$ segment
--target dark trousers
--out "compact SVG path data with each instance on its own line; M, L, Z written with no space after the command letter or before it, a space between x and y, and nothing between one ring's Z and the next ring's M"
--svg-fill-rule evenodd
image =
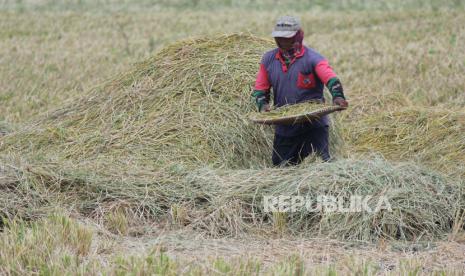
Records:
M303 161L306 157L312 153L316 153L325 161L330 161L329 146L329 134L328 127L320 127L312 129L307 133L301 135L290 137L281 136L275 134L273 146L273 150L272 161L274 166L287 165L296 165Z

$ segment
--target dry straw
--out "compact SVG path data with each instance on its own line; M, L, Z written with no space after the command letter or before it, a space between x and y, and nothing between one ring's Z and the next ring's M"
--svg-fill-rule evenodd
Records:
M396 160L409 160L417 162L455 177L461 177L465 176L465 121L465 113L461 111L455 111L450 109L411 107L393 111L381 112L365 116L356 123L352 123L350 128L344 129L344 136L352 145L352 150L359 152L374 151L379 152L388 158Z
M439 174L409 163L391 163L379 157L368 156L365 160L346 159L330 163L314 163L292 168L276 168L225 170L207 167L195 169L174 165L162 171L134 171L132 175L118 175L104 176L95 172L74 171L69 168L49 167L34 167L28 166L14 170L24 178L9 185L20 201L4 202L3 212L17 213L32 218L40 211L46 212L53 200L60 199L61 206L71 206L75 211L92 218L108 217L115 208L130 211L136 218L154 220L191 228L215 237L236 236L247 234L319 236L328 236L341 239L373 241L381 238L409 240L443 238L457 225L461 225L457 218L464 206L463 184L451 180ZM339 212L307 210L306 207L297 208L295 212L281 214L265 211L264 196L300 196L315 203L319 196L333 196L347 200L344 206L348 207L351 196L368 197L369 207L374 211L381 197L386 197L392 210L382 209L377 212L370 212L364 209L353 212ZM38 186L45 190L38 194ZM31 209L36 206L43 209Z
M133 70L121 75L83 97L33 124L25 130L3 141L2 150L17 150L47 159L72 160L74 164L85 163L97 159L110 164L119 163L120 169L132 170L133 166L158 167L175 163L197 166L204 164L214 164L233 168L257 166L267 159L270 153L265 129L253 126L248 120L247 113L254 108L250 100L251 89L260 58L264 51L273 46L270 41L247 35L227 35L209 39L183 41L165 48L152 58L135 66Z
M264 195L304 195L315 197L319 192L345 196L353 193L378 196L386 195L393 200L394 213L354 214L295 213L280 218L280 232L308 235L328 235L340 238L369 240L385 237L412 239L424 237L441 237L450 231L456 211L463 208L463 195L458 184L430 171L412 165L392 164L380 158L350 159L328 164L304 164L300 167L287 169L269 168L272 129L251 123L247 116L255 107L249 99L260 58L264 51L272 47L274 43L250 35L236 34L180 42L163 49L152 58L135 66L133 70L119 76L78 99L74 99L62 108L36 120L21 130L1 138L0 151L2 163L6 164L1 181L1 215L34 218L57 205L72 209L90 217L105 216L119 204L140 218L162 221L168 220L218 236L273 230L273 215L264 213L261 200ZM375 144L359 122L351 122L345 127L361 133L367 143ZM338 145L340 136L333 126L332 145Z

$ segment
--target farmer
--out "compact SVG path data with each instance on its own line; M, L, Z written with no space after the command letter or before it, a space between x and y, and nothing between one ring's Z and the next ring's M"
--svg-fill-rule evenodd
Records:
M255 84L253 96L260 112L266 112L270 110L270 89L273 88L273 102L276 107L308 101L315 101L324 102L323 91L325 84L332 96L333 104L344 107L348 106L341 83L326 59L316 51L303 45L304 33L297 18L289 16L283 16L278 19L272 33L278 47L264 54L261 61ZM284 165L295 165L300 163L305 157L314 152L320 156L324 161L330 161L329 144L329 119L326 115L317 120L288 126L282 125L276 125L273 147L272 161L275 166Z

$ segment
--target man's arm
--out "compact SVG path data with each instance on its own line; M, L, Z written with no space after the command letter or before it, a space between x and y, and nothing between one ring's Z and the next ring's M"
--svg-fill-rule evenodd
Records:
M329 64L327 60L321 60L315 67L316 73L322 82L326 85L330 92L333 98L333 103L343 107L347 107L348 103L345 98L342 85L339 79Z
M255 84L254 91L252 94L253 99L254 98L259 112L265 111L269 111L270 109L269 105L270 97L270 90L271 86L269 82L268 75L265 66L261 63L260 66L257 76Z

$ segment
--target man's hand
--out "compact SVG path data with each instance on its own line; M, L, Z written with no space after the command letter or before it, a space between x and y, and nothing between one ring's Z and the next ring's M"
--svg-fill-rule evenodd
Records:
M349 104L348 103L345 99L340 97L337 97L333 99L333 104L336 105L346 108L347 108Z
M260 112L269 112L271 110L270 105L271 104L263 104L265 105L261 106Z
M266 95L265 91L258 90L254 90L253 94L252 92L252 97L253 97L257 106L259 112L268 111L270 110L269 101L269 93L267 94Z

